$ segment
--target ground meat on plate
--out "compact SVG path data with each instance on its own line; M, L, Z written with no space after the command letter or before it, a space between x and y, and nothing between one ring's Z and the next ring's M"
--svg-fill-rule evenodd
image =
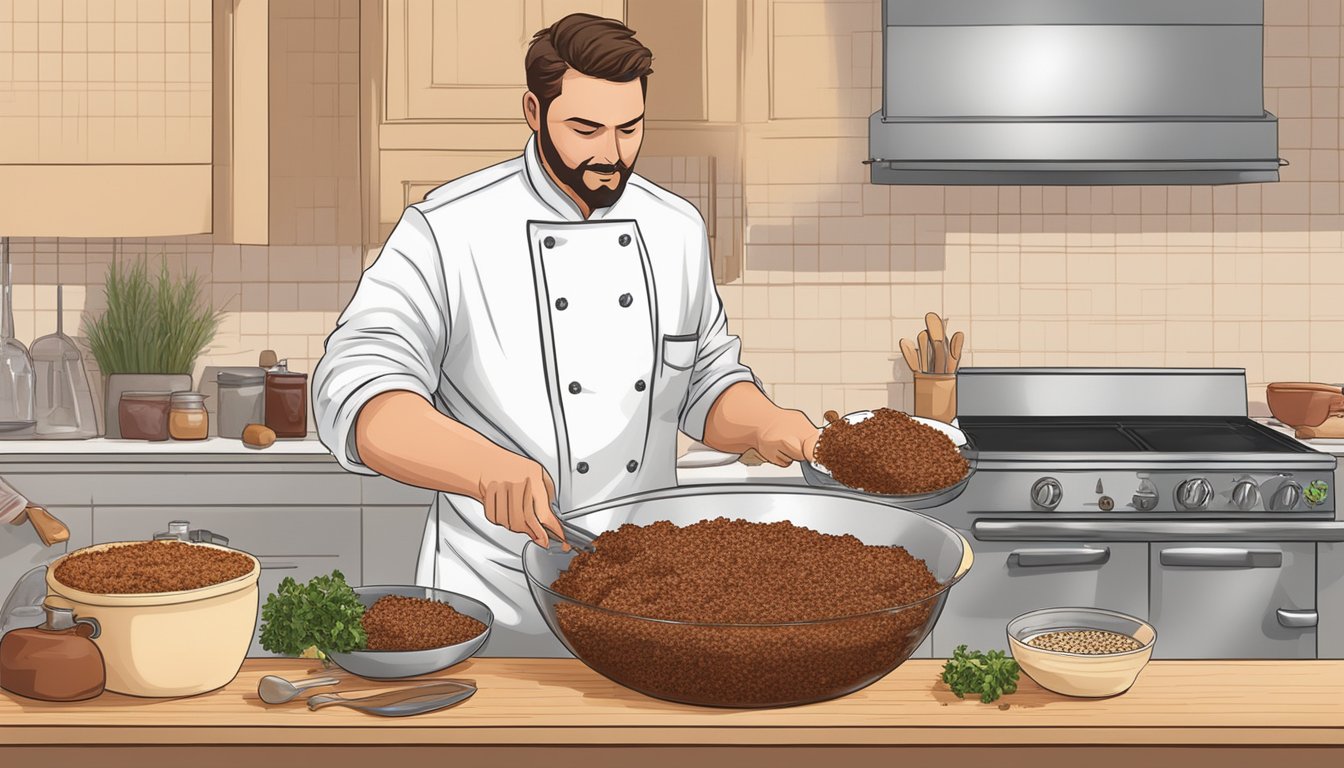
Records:
M871 493L891 495L912 495L932 492L955 485L967 475L968 463L955 444L945 434L898 411L880 407L870 418L852 425L842 419L831 423L824 430L816 448L816 460L828 470L836 481L846 486Z
M56 567L55 580L61 584L80 591L95 594L138 594L172 592L197 589L229 581L250 573L254 567L254 561L242 553L177 541L146 541L93 551L77 552L66 558Z
M652 695L687 702L725 706L767 706L823 699L873 682L909 656L922 639L941 587L924 562L900 547L866 545L854 537L823 534L785 522L758 523L720 518L680 527L664 521L645 526L626 525L598 536L595 553L578 554L551 587L557 592L605 610L565 602L557 605L557 620L566 639L586 663L623 684ZM915 603L902 611L887 610Z
M445 603L419 598L389 595L379 599L364 614L361 621L367 637L367 649L378 651L410 651L437 648L464 642L480 635L486 628L482 622L460 613Z

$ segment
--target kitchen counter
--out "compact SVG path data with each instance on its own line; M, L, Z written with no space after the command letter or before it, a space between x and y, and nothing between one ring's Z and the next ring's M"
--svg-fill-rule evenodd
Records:
M230 686L215 692L179 700L152 700L105 694L94 701L66 704L32 702L0 691L0 764L22 765L24 756L53 764L142 765L150 764L236 765L245 760L297 760L304 764L367 765L371 754L357 747L376 746L378 760L455 758L465 765L518 765L543 761L549 766L674 765L809 765L836 759L847 765L970 765L973 760L996 765L1132 765L1140 760L1161 765L1194 758L1202 765L1337 765L1344 747L1344 662L1152 662L1129 693L1106 700L1071 699L1044 691L1024 676L1018 692L990 705L955 698L940 681L941 661L911 660L871 687L836 701L778 710L721 710L684 706L646 698L610 682L570 659L475 659L439 675L475 679L479 693L456 708L411 718L380 718L336 707L310 713L301 701L270 707L256 697L256 682L266 673L296 679L320 672L310 661L250 659ZM352 692L386 686L339 673L347 682L331 690Z

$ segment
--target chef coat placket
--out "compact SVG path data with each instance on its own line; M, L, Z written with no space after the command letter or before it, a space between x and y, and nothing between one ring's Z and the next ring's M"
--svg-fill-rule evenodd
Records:
M575 223L528 222L544 358L555 423L560 477L555 478L560 505L566 511L640 490L657 361L657 334L652 273L637 225L633 221L607 220Z

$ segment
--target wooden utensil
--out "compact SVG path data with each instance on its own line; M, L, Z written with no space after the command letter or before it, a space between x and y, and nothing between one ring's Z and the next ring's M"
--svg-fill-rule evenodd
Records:
M914 342L908 339L900 339L900 348L905 360L907 364L913 372L921 372L922 368L920 360L920 354Z
M959 331L954 333L950 341L949 356L949 366L948 373L956 372L959 365L964 343L964 334Z
M944 324L941 317L936 312L928 312L925 317L927 330L930 340L930 346L931 354L929 372L936 373L945 373L947 369L947 348Z
M917 338L917 343L919 355L920 365L918 372L926 373L930 372L931 350L931 341L929 332L927 330L919 331Z

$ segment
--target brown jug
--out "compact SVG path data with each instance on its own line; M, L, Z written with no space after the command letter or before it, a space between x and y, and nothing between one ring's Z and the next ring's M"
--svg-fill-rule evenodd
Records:
M93 641L101 631L98 622L90 618L75 618L72 609L56 607L48 603L43 606L48 619L40 627L11 630L0 639L0 688L20 696L47 701L80 701L98 696L104 691L105 669L102 653Z

